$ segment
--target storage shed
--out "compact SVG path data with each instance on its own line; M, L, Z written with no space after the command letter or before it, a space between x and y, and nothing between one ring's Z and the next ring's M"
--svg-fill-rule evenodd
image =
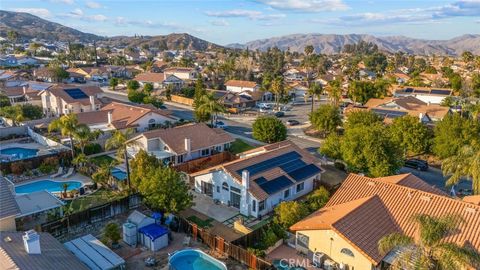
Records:
M148 248L152 251L157 251L167 246L168 246L168 229L164 227L157 224L150 224L139 229L138 231L140 235L140 244L141 244Z

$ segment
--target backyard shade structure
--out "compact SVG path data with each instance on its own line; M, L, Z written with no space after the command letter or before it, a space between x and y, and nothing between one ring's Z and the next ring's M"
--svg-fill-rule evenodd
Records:
M152 251L157 251L164 247L168 246L168 229L164 227L157 224L150 224L139 229L140 237L140 243L148 248Z
M115 253L102 243L96 238L90 234L89 234L65 243L65 247L69 250L79 259L91 269L94 270L102 270L121 269L125 269L125 260Z

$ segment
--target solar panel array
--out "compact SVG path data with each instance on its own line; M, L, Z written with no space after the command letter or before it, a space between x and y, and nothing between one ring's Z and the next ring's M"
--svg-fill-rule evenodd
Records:
M431 94L447 95L450 95L451 93L451 91L450 90L446 90L432 89L431 92Z
M75 99L83 99L88 98L88 94L87 96L81 89L77 88L72 88L74 89L67 89L63 90L72 98Z
M420 90L416 89L415 92L416 93L424 94L428 94L431 92L428 90Z
M293 151L281 155L238 170L237 173L241 175L242 170L248 170L251 176L275 168L280 168L291 178L296 182L299 182L319 173L322 170L314 164L307 165L301 158L303 157L298 153ZM254 180L260 188L268 194L272 194L284 189L294 183L285 175L283 175L271 180L268 180L262 176Z
M408 88L404 89L405 94L406 93L410 93L413 92L414 89L412 88Z
M379 115L384 116L382 117L395 118L401 117L407 114L407 112L399 111L388 110L376 109L372 109L372 111Z

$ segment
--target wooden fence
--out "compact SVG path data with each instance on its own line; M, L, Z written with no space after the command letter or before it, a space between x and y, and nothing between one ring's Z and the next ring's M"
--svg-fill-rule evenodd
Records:
M231 242L226 241L220 236L213 235L206 230L198 227L197 225L186 220L180 217L179 229L185 233L190 235L194 240L202 242L211 248L211 250L223 256L231 258L248 266L249 268L259 270L270 270L275 268L268 262L258 257L244 248L237 245Z
M193 106L194 99L188 98L181 96L175 95L171 95L171 101L174 102L186 105Z
M188 173L188 174L197 172L207 168L221 164L225 162L228 162L236 159L236 156L227 151L221 152L210 156L192 160L178 165L174 166L174 170L181 171Z

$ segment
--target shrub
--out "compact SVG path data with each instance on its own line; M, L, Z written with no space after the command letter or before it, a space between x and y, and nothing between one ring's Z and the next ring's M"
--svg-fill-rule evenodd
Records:
M345 169L345 164L341 162L336 161L334 164L334 166L335 168L340 170L345 171L346 167Z
M24 172L25 168L25 163L22 161L18 161L20 162L15 162L10 165L10 169L12 173L16 175L20 175Z
M87 145L86 144L85 151L85 155L89 155L96 154L102 152L102 148L100 144L96 143L91 143Z
M43 162L45 164L57 166L59 164L59 160L58 157L52 156L54 157L49 157L44 159Z
M53 165L43 162L38 168L39 171L45 174L48 174L54 171L56 167L57 166Z
M268 143L272 143L282 141L286 139L287 135L287 130L285 126L282 121L275 117L269 116L263 116L256 119L252 126L253 132L253 137L258 140L264 142Z

